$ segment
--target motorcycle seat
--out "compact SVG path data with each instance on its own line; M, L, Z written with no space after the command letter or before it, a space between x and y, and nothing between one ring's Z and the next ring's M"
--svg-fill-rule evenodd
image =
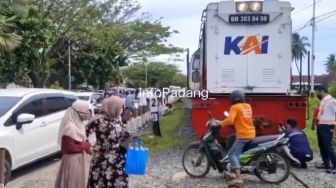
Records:
M245 145L244 150L245 151L246 151L253 148L258 146L260 144L273 141L277 139L280 136L278 135L267 135L265 136L259 136L255 138L250 142Z

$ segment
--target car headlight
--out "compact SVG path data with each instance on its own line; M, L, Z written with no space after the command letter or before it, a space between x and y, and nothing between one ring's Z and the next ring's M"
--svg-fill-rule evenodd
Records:
M247 12L249 10L249 6L247 2L237 2L236 5L237 12Z
M251 2L249 7L250 9L250 11L255 12L261 12L262 6L261 2L256 2L258 1L255 2Z

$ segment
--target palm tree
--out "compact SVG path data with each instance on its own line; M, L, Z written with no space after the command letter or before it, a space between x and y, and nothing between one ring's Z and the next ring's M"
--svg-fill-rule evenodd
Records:
M25 9L25 1L23 0L1 0L0 7L0 51L10 51L16 48L20 45L21 41L21 37L15 33L15 29L16 29L14 22L16 18L16 16L22 16L26 15L27 11L27 9ZM10 15L12 16L7 16Z
M10 51L18 47L21 43L21 36L17 35L16 33L12 32L15 27L16 26L12 23L12 19L7 19L3 17L0 17L0 51Z
M306 42L308 41L308 38L304 36L301 37L298 33L293 33L292 36L292 60L294 60L295 64L299 74L300 74L300 93L301 91L302 70L302 58L304 58L307 53L307 47L310 47L310 43ZM300 61L300 68L298 67L297 62Z
M297 33L293 33L292 36L292 60L294 60L296 64L298 60L299 61L300 60L307 54L307 47L310 47L310 43L306 42L308 41L308 38L304 36L302 37ZM296 65L298 69L297 63Z
M326 67L327 72L330 73L335 72L336 70L336 59L335 54L330 54L327 58L327 60L325 64L324 64Z

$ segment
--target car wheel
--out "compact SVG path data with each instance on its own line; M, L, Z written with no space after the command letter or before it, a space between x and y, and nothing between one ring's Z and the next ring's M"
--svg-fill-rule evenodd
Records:
M10 162L6 157L5 164L4 174L5 178L5 185L8 183L11 177L11 164Z

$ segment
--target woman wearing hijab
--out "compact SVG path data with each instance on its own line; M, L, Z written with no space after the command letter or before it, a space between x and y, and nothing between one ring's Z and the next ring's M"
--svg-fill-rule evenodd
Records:
M63 154L62 160L55 184L55 188L85 188L86 181L85 180L85 169L84 152L92 155L93 153L91 146L87 139L85 131L85 127L83 121L87 120L90 116L88 104L84 101L76 100L72 105L66 112L59 129L58 143L61 145L61 150Z
M101 117L91 121L88 125L86 130L87 136L93 133L97 134L96 135L96 144L95 148L99 151L93 155L90 168L88 183L88 188L110 188L114 187L123 188L128 188L128 177L125 172L125 154L126 148L123 147L123 143L127 142L129 138L129 134L121 120L122 109L123 107L123 103L120 97L116 96L111 96L103 101L101 111L102 115Z

